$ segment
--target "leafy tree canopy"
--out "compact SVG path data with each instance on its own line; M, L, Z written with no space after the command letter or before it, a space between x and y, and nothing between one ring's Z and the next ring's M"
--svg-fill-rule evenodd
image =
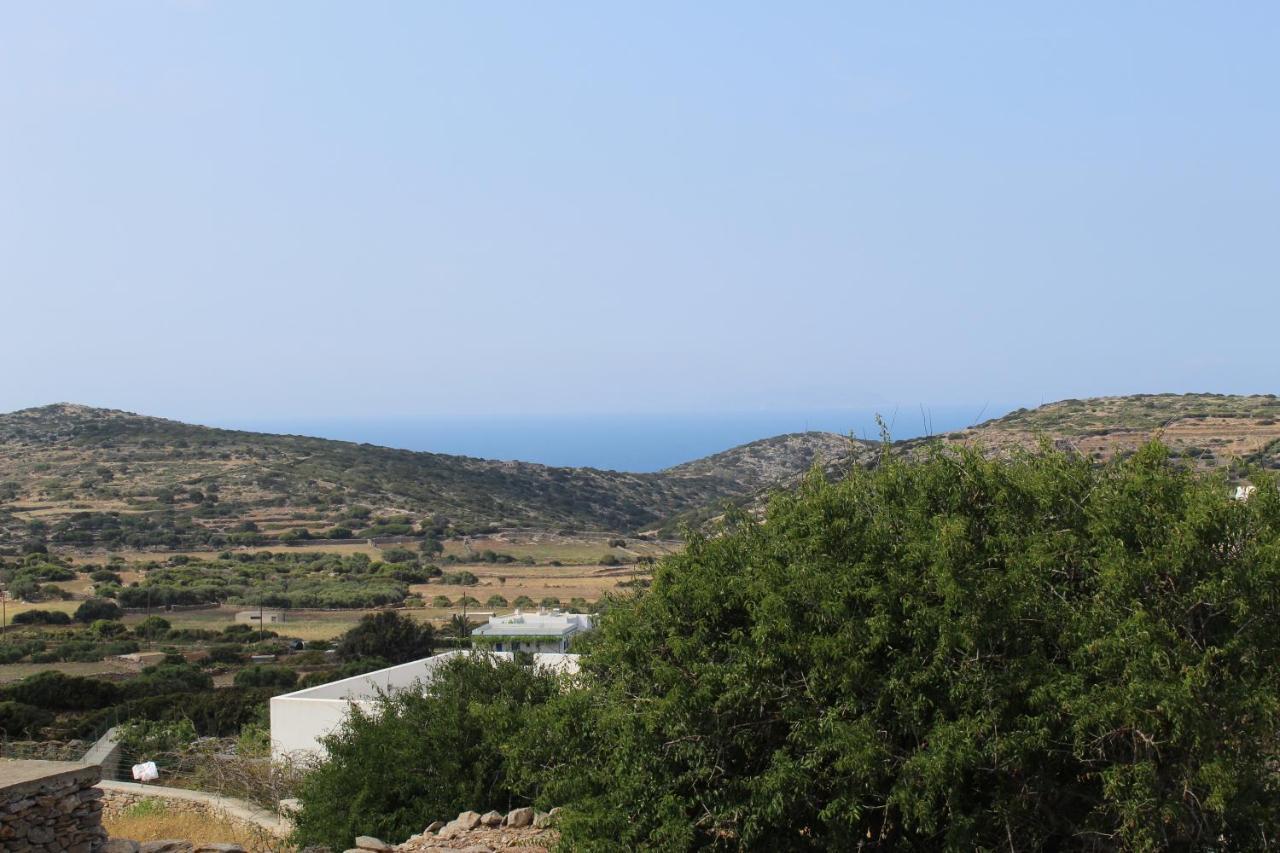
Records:
M580 741L550 759L542 803L565 805L564 839L570 849L1178 849L1261 848L1280 834L1277 734L1280 729L1280 488L1260 473L1257 494L1247 502L1229 501L1224 480L1198 477L1171 463L1164 447L1153 444L1107 467L1050 450L1001 462L972 453L935 453L915 464L890 460L833 485L814 474L797 493L778 496L763 522L731 517L722 536L692 539L686 552L662 562L648 593L609 609L584 659L588 688L558 701L578 703Z

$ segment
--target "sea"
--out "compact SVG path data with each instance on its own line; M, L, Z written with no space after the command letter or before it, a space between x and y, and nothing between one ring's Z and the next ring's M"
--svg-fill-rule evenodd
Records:
M861 438L878 439L877 413L882 416L894 440L950 432L1005 413L1011 409L978 405L969 406L915 407L902 406L879 409L659 414L509 415L469 415L398 418L371 417L219 420L210 426L283 434L306 435L405 449L495 459L634 472L653 472L762 438L804 431L827 431Z

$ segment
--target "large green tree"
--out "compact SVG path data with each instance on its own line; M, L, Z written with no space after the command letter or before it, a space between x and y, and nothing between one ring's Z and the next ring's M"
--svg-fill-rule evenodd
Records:
M1280 828L1277 741L1280 712L1280 490L1263 474L1251 501L1231 501L1224 481L1196 476L1171 462L1165 449L1155 443L1107 467L1049 449L1004 461L940 450L915 463L890 460L833 485L815 474L795 493L775 498L764 521L733 516L722 535L693 539L685 552L662 563L648 592L609 610L583 661L589 686L559 700L579 714L574 732L525 748L546 771L540 802L565 806L564 840L571 849L948 849L1256 849L1276 844Z
M369 658L378 658L393 664L403 663L431 656L434 644L434 631L431 625L391 611L382 611L375 614L366 615L340 639L337 645L337 655L345 661Z

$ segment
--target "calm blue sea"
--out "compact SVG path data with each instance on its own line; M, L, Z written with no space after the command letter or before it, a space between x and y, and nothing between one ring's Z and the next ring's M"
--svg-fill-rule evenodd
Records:
M315 436L400 448L505 460L515 459L561 466L584 466L634 472L655 471L762 438L785 433L820 430L875 439L878 435L874 410L830 410L826 411L708 414L540 416L456 416L406 419L344 418L273 420L223 420L210 425L265 432ZM896 440L946 432L1007 412L978 406L900 409L882 412Z

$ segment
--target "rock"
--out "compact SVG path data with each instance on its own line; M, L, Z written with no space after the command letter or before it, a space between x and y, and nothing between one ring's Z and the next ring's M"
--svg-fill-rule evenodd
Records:
M46 844L54 840L55 834L53 830L44 826L35 826L28 831L26 839L29 844L36 845Z
M461 849L458 853L493 853L493 849L489 846L480 844L482 845L470 845Z
M241 845L232 843L205 843L195 848L195 853L247 853Z
M356 849L381 853L392 849L390 845L375 837L367 836L360 836L355 839L355 845Z
M139 853L139 843L128 839L110 839L99 849L99 853Z
M181 840L170 839L166 840L161 840L144 842L140 845L139 853L192 853L192 843Z
M464 831L470 831L480 824L481 820L481 815L473 811L464 811L459 814L451 824Z
M502 822L504 816L495 810L491 810L483 815L480 819L480 823L488 827L498 827Z
M440 829L445 826L445 822L437 820L428 825L423 831L423 835L436 833Z
M534 814L534 810L530 807L522 807L510 811L505 817L504 822L507 827L514 828L520 828L528 826L533 822Z
M536 828L541 829L549 827L551 822L549 814L545 812L537 811L534 816L532 825Z

